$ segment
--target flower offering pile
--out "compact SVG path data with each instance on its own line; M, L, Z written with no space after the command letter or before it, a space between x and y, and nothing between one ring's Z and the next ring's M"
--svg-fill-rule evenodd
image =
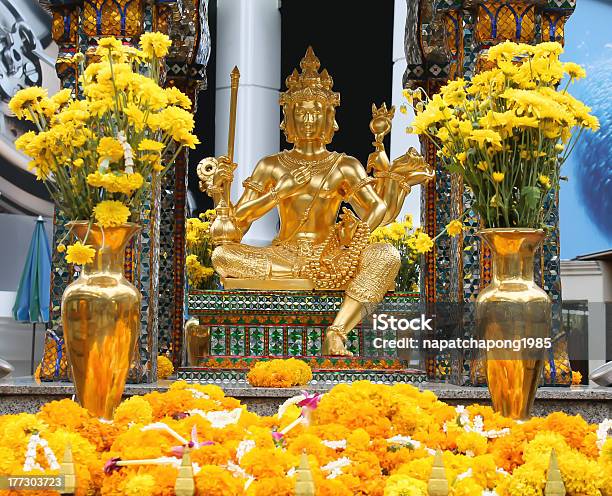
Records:
M295 358L277 359L256 362L247 375L247 380L252 386L259 387L278 387L283 388L301 386L308 384L313 378L312 371L309 365L303 361Z
M48 403L37 413L0 416L0 474L58 474L58 462L67 445L71 446L76 467L78 494L158 496L172 495L182 455L189 446L197 494L203 496L263 495L286 496L295 494L295 470L303 451L307 454L318 495L426 496L435 452L440 449L452 496L542 496L551 450L555 451L568 496L612 496L612 439L607 437L612 421L592 426L580 417L557 413L520 423L500 416L485 406L454 407L441 402L431 391L420 392L410 385L377 385L367 382L338 385L325 395L305 394L285 402L274 416L262 417L248 411L238 400L225 396L220 387L175 382L166 393L155 392L126 400L117 408L112 421L100 421L69 399Z

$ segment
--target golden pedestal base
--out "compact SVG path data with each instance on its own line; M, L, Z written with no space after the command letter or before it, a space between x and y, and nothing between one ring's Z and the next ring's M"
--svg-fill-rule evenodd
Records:
M234 278L221 278L221 282L225 290L226 289L266 290L285 290L289 291L310 290L314 290L314 283L308 279L269 279L265 280Z
M316 289L312 281L308 279L270 279L264 280L237 278L225 278L221 277L221 283L226 290L238 289L253 290L280 291L308 291ZM395 283L393 283L388 291L395 291ZM318 290L321 291L337 291L337 289L331 290Z

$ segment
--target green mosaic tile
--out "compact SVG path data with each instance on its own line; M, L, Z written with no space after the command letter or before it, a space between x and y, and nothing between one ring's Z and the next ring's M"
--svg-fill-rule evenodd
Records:
M250 355L260 356L264 355L264 327L249 327L249 351Z
M306 354L310 356L320 355L322 351L322 334L324 331L324 329L317 327L308 327L306 333L307 331L307 347Z
M359 334L357 330L353 330L348 334L347 339L346 348L356 356L360 355Z
M302 339L303 337L302 328L295 328L291 327L287 329L287 348L289 356L301 356L304 354L303 349L303 343Z
M233 326L229 328L230 336L230 355L237 355L239 356L246 355L245 331L244 327Z
M225 327L211 327L211 355L227 355L225 333Z
M268 350L269 348L268 354L272 356L283 356L284 352L283 347L283 329L280 327L275 327L268 330L269 341Z

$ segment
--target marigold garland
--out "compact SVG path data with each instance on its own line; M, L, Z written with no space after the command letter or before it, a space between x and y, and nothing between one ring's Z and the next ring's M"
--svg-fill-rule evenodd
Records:
M312 378L312 371L309 365L303 361L293 358L288 359L277 359L257 362L247 374L247 379L250 385L258 387L278 387L282 388L289 387L302 386L308 384Z
M376 385L365 381L337 386L313 403L309 423L300 423L280 437L278 433L301 414L295 403L273 416L263 418L250 412L216 386L189 384L181 381L173 383L166 393L155 392L125 400L117 409L112 423L100 421L69 399L48 403L36 414L0 415L0 476L24 474L25 449L34 432L49 445L55 457L60 457L69 443L75 459L78 495L114 495L164 496L173 494L180 460L175 454L178 442L172 433L193 443L191 454L197 495L293 496L295 489L295 469L302 451L307 453L318 496L387 496L426 495L427 482L432 468L434 450L442 450L451 496L542 496L550 454L554 447L568 496L612 496L612 438L607 437L612 427L611 420L598 425L558 412L521 423L502 417L487 406L456 407L440 402L431 391L420 392L410 385ZM164 459L165 464L126 466L104 471L105 464L111 459L127 460ZM45 455L39 450L35 461L44 468L28 475L58 474L46 466Z

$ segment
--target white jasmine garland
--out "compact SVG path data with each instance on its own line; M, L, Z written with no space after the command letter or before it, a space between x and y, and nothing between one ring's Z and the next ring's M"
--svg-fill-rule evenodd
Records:
M457 475L456 478L457 481L473 476L473 472L471 467L464 472Z
M343 468L351 464L351 460L347 457L342 457L325 465L321 467L320 466L321 470L329 472L326 479L332 479L337 477L343 474L342 468Z
M187 391L191 392L194 399L210 399L210 397L206 394L194 388L188 388Z
M327 447L335 450L340 449L346 449L347 445L347 441L344 439L340 440L334 441L327 440L323 440L321 441L323 445Z
M226 410L205 412L198 409L191 410L187 412L191 415L199 415L208 420L213 428L223 428L229 425L238 423L240 417L242 412L242 408L237 408L230 411Z
M612 419L604 419L598 426L597 433L596 431L597 439L596 444L600 451L602 450L604 444L607 439L609 434L612 429Z
M416 449L420 447L421 443L415 440L408 436L397 435L390 438L386 439L387 442L391 444L395 444L410 448L411 449Z
M134 165L133 158L133 151L131 145L129 144L123 131L119 131L117 134L117 138L121 145L123 149L124 153L125 173L128 174L134 174L133 165Z
M41 438L39 433L35 433L30 436L26 449L26 453L23 468L23 472L29 472L33 470L37 470L44 471L43 467L36 461L37 449L40 446L43 450L48 466L50 470L59 470L60 466L57 461L57 459L53 451L49 446L47 441Z
M256 444L254 440L245 439L240 442L236 450L236 457L239 463L240 463L243 456L254 448L255 448Z

